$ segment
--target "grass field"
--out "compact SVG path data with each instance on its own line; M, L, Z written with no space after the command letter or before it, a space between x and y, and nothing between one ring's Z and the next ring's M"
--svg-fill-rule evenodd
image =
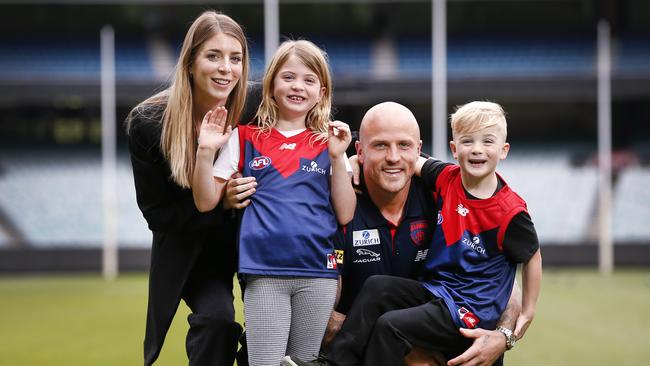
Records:
M147 282L145 274L127 274L112 282L106 282L96 275L62 275L42 277L0 277L0 365L142 365L141 351L146 305ZM593 270L560 270L546 269L537 316L526 336L507 356L506 363L511 365L650 365L650 269L617 271L612 277L602 277ZM162 366L187 364L184 348L184 337L187 327L186 317L188 310L183 304L175 319L158 364ZM241 309L241 303L237 302L237 309Z

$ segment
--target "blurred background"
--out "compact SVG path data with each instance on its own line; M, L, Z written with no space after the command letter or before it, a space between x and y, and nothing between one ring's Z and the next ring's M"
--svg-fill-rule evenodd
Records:
M0 1L0 272L100 269L103 234L101 162L100 29L110 24L115 32L117 163L117 234L121 269L144 269L148 266L149 231L137 207L122 122L131 108L155 92L165 88L188 26L202 10L213 8L227 13L244 26L250 41L253 80L260 80L264 66L264 1L106 0ZM502 104L508 114L511 155L500 167L501 173L528 202L548 264L596 265L597 261L598 212L597 167L597 23L604 18L611 26L613 179L612 232L616 264L650 264L650 16L650 3L642 0L504 0L494 1L450 0L446 6L447 50L447 115L455 106L473 100L490 100ZM428 1L386 1L288 0L279 2L279 25L281 38L308 38L319 45L329 54L334 80L334 117L357 127L365 111L377 102L395 100L409 107L420 121L425 151L431 152L432 108L432 3Z

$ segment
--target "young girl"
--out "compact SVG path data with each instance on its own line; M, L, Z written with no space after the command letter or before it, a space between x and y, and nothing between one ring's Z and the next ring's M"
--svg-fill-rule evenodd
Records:
M332 239L338 224L344 224L351 220L357 201L347 172L345 151L351 139L349 127L341 121L330 122L331 98L331 79L325 54L310 41L285 41L277 50L266 71L263 82L263 99L256 115L257 125L239 126L234 132L226 124L227 111L223 108L216 109L204 119L199 138L199 148L193 182L195 202L200 211L212 209L220 201L227 179L236 171L256 178L259 187L242 216L239 237L239 273L243 275L246 283L244 300L250 365L279 365L284 354L293 353L307 357L317 354L336 295L337 272ZM216 152L224 143L216 163L212 166Z

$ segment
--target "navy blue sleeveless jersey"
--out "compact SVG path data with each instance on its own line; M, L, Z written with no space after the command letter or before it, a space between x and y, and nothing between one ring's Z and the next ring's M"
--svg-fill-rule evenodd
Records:
M527 211L526 204L504 181L502 188L492 197L485 199L468 199L462 184L459 165L446 165L435 180L435 196L439 209L437 225L426 262L421 275L422 284L436 296L444 300L455 323L460 327L469 328L480 327L486 329L494 329L510 297L516 272L516 264L505 255L503 248L503 239L509 224L515 215Z
M419 268L426 258L433 227L433 220L435 213L431 192L426 190L419 177L413 177L404 209L404 216L401 222L397 225L386 220L366 192L357 196L357 203L353 220L339 231L335 240L337 260L342 278L342 291L336 311L346 314L367 278L373 275L389 275L416 279Z
M245 176L254 176L258 184L256 192L250 199L252 204L244 210L241 220L239 238L239 272L245 274L336 278L338 274L334 252L333 238L338 227L330 201L330 163L326 142L317 142L315 134L308 130L291 137L286 137L274 129L269 133L262 133L255 125L239 126L240 157L239 170Z

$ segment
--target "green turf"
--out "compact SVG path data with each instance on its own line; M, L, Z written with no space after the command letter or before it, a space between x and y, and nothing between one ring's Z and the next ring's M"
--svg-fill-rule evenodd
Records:
M140 365L147 291L146 275L122 275L117 281L105 282L97 275L80 275L37 277L0 277L0 365ZM647 343L650 333L650 269L630 271L617 271L611 278L602 277L592 270L567 270L555 271L546 269L537 317L523 340L506 356L508 365L637 365L650 363L650 348ZM184 350L184 337L187 327L187 308L183 305L176 317L157 366L187 364ZM236 308L242 309L239 301Z

